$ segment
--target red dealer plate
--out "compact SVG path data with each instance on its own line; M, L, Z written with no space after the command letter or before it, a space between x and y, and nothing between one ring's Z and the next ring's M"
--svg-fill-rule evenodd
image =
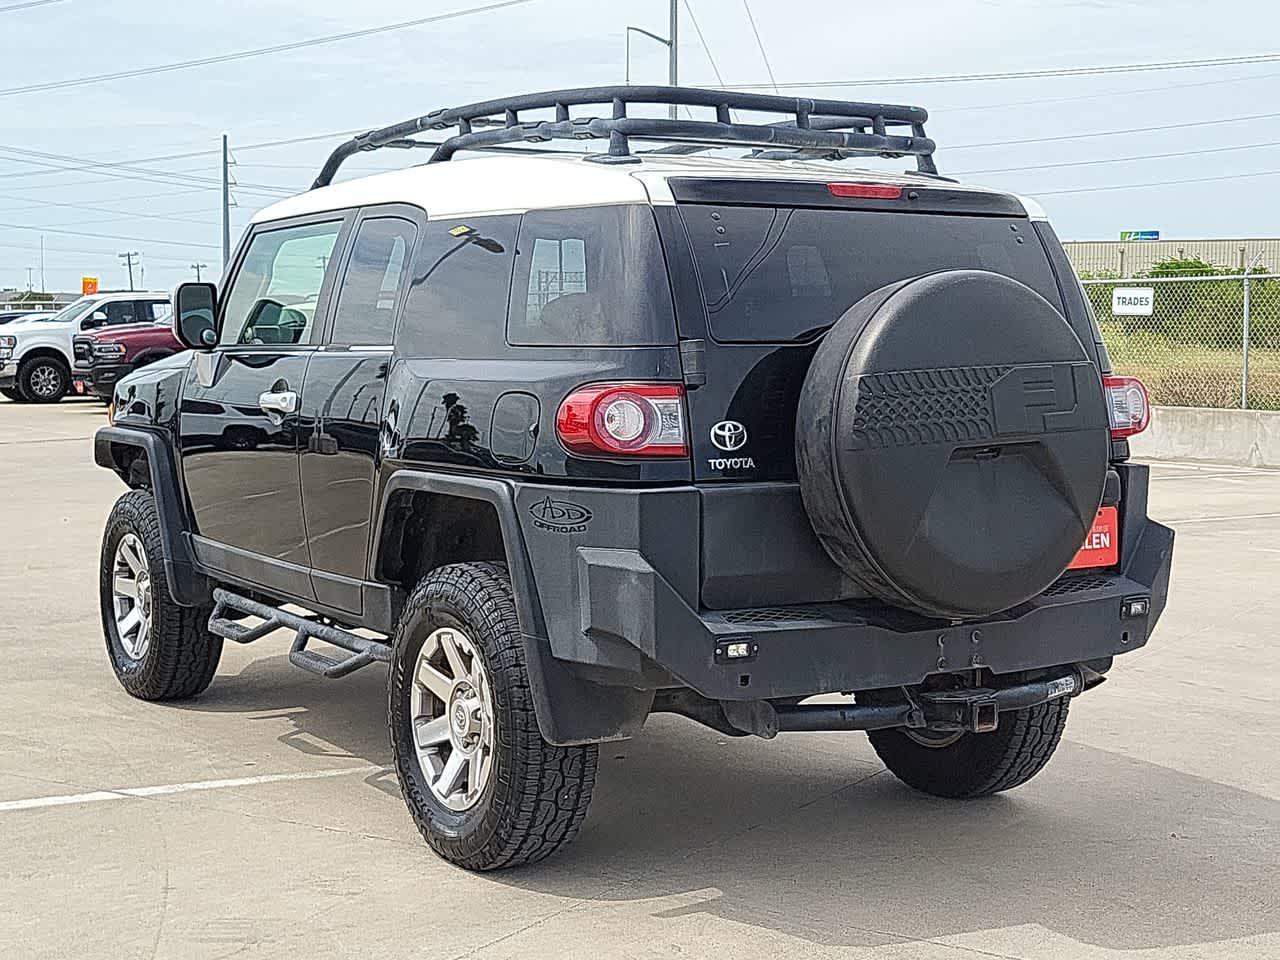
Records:
M1119 525L1117 507L1107 506L1100 509L1085 542L1068 569L1092 568L1115 565L1118 561L1118 543Z

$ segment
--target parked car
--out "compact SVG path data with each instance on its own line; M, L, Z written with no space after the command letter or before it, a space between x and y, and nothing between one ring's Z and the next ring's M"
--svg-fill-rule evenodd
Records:
M13 321L30 318L37 316L42 311L26 310L2 310L0 313L0 325L4 325Z
M235 253L224 286L184 283L175 294L175 333L189 349L117 382L113 424L97 432L94 458L129 485L105 523L99 584L109 664L128 694L153 701L197 696L214 678L224 640L247 643L286 627L295 636L290 662L327 679L387 663L388 728L402 794L423 837L442 856L469 869L499 869L544 858L578 833L596 782L598 743L634 736L652 712L679 713L731 737L805 730L865 730L886 767L909 785L940 797L975 798L1020 786L1045 766L1061 739L1071 701L1102 681L1116 657L1145 645L1166 603L1174 532L1147 517L1148 468L1129 461L1128 441L1150 418L1142 384L1114 373L1083 292L1043 211L1031 200L938 177L922 108L691 89L621 86L530 95L442 111L360 136L334 150L311 191L258 212ZM444 144L419 168L329 185L344 158L428 130ZM916 172L882 173L830 162L863 155L915 157ZM710 146L752 148L744 159L632 150L638 139L689 150ZM605 137L608 153L547 153L548 143ZM678 123L650 115L670 103L706 113ZM543 152L494 150L527 139ZM467 149L492 151L462 163L446 162Z
M0 394L13 401L47 403L59 401L72 387L71 372L74 364L73 339L77 333L113 326L138 323L153 323L166 317L169 311L169 295L165 293L116 292L87 296L58 312L15 321L7 325L0 337Z
M73 336L73 389L78 394L92 394L106 401L111 400L116 382L131 371L185 349L173 333L170 316L167 312L162 319L155 322L103 328L90 333Z

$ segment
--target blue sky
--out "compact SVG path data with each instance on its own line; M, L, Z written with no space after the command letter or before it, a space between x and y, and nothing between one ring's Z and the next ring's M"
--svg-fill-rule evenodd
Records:
M0 287L26 287L29 267L38 267L43 227L47 287L78 290L81 275L98 275L106 288L126 282L117 251L141 251L147 287L165 288L191 274L191 262L221 268L217 138L229 132L241 182L232 230L237 237L252 211L277 196L304 189L339 136L313 143L250 150L254 143L376 126L449 105L510 93L623 80L623 29L629 23L666 33L666 0L537 0L504 10L269 56L65 89L0 96ZM879 83L814 91L816 95L922 104L930 110L940 172L1037 196L1066 239L1112 239L1122 229L1160 229L1165 237L1280 236L1280 175L1139 187L1129 185L1279 171L1280 118L1043 143L978 148L972 144L1112 131L1277 112L1280 62L1214 68L1080 77L920 84ZM1280 6L1261 0L1211 7L1188 0L916 0L903 4L864 4L838 0L751 0L778 82L788 83L1010 71L1265 54L1279 50ZM151 0L61 0L4 13L15 0L0 0L0 90L233 52L458 10L480 0L269 0L186 3ZM689 0L725 84L765 83L769 77L739 0ZM110 164L198 150L209 153L140 165L161 175L107 168L53 171L14 151L39 151ZM681 81L690 84L718 82L686 10L682 9ZM633 81L665 82L665 49L642 39L633 45ZM406 153L386 151L348 164L344 176L405 164ZM1206 150L1213 153L1055 167L1043 166Z

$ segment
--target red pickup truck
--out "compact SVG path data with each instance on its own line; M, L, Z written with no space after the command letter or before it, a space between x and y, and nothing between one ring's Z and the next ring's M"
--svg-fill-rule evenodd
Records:
M175 337L169 324L136 324L105 328L91 333L78 335L73 338L74 367L72 373L73 388L77 394L93 394L106 401L111 400L116 382L135 369L185 349Z

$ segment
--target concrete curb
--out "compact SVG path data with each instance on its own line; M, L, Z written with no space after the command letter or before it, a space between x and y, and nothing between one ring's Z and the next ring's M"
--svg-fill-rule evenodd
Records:
M1280 467L1280 412L1160 406L1154 408L1151 425L1146 431L1130 440L1131 451L1136 458L1160 460L1205 460L1259 467Z

